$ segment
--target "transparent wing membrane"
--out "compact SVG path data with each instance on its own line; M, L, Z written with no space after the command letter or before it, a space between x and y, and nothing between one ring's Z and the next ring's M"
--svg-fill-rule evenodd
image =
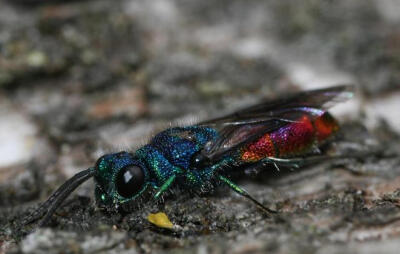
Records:
M216 129L220 136L215 140L206 144L202 151L203 156L207 158L211 161L216 161L220 159L222 155L236 150L245 144L254 140L265 134L278 129L290 123L298 121L302 116L307 115L312 119L321 115L330 107L337 103L345 101L353 96L353 86L345 85L303 92L283 97L270 101L266 101L240 110L234 113L225 116L202 122L198 125L209 126Z

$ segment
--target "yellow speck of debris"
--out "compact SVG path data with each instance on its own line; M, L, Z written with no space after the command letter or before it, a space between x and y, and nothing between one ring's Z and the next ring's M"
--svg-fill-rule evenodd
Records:
M157 212L159 213L150 213L147 218L149 222L157 226L158 227L170 229L174 228L173 227L173 225L166 214L162 212Z

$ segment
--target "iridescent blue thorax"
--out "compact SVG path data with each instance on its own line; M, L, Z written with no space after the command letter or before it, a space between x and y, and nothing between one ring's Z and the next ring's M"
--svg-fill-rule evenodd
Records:
M174 165L183 169L187 171L190 167L190 161L193 155L199 151L203 147L206 142L215 138L218 134L214 130L210 128L198 127L184 127L172 128L162 132L156 135L152 140L149 145L161 152L165 157L169 161Z
M149 144L139 149L134 154L145 163L150 172L150 174L154 180L156 185L159 185L163 183L172 175L177 175L177 181L181 181L183 185L188 185L192 187L201 186L199 181L207 180L205 177L209 174L206 168L199 172L192 169L191 164L193 156L201 150L207 141L209 141L217 137L217 133L215 129L195 126L189 127L179 127L168 129L158 134L151 140Z

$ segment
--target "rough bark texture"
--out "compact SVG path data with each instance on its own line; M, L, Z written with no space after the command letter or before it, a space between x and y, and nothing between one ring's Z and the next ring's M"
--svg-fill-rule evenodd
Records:
M312 253L398 253L400 228L400 102L400 8L396 0L285 1L202 1L160 0L150 1L94 0L88 1L0 0L0 252L25 253ZM93 198L93 182L86 183L73 194L54 215L49 226L26 236L16 230L22 218L50 195L63 181L77 172L90 166L104 153L126 149L133 150L144 143L149 136L173 123L191 122L220 114L257 101L267 96L271 97L291 91L336 84L342 82L354 82L360 88L355 100L337 112L343 127L336 139L321 149L323 154L349 154L359 152L372 152L362 158L327 161L296 170L268 168L258 174L242 177L239 183L264 204L279 211L279 215L270 218L248 201L224 189L201 197L177 192L158 205L146 205L130 214L110 214L96 209ZM146 220L148 213L164 211L175 225L174 230L158 229Z

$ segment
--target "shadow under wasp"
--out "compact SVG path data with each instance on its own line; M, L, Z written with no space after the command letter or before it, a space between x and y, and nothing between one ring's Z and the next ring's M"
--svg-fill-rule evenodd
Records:
M97 206L116 211L120 208L126 211L132 210L135 205L157 199L173 187L202 193L212 191L216 186L224 185L251 201L268 213L276 212L260 203L245 190L233 182L229 177L229 173L250 169L264 169L266 165L298 167L308 161L316 161L333 158L324 155L309 156L339 129L338 123L327 110L336 103L344 101L353 96L353 87L344 85L321 89L301 92L251 106L227 115L190 126L169 128L155 135L148 144L133 152L124 151L105 155L99 158L94 166L78 173L64 183L36 210L25 218L22 224L26 225L43 217L38 226L46 225L55 211L68 196L72 192L84 182L93 177L95 182L95 195Z

